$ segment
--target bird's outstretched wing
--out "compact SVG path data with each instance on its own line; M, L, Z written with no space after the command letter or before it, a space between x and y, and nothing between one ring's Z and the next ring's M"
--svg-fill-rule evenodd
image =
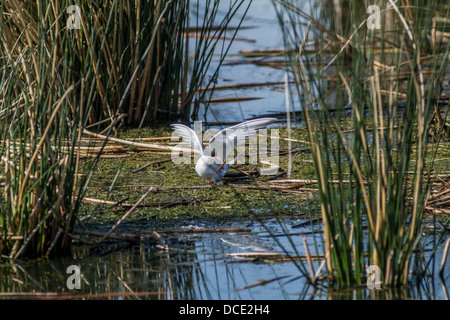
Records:
M172 129L182 138L185 143L189 144L191 148L193 148L195 152L197 152L202 155L203 155L205 148L202 142L195 132L195 131L188 127L182 124L171 124Z
M258 130L266 128L270 124L276 121L276 118L259 118L243 122L238 124L224 129L219 132L210 139L209 143L209 148L211 152L214 152L214 154L222 159L226 159L230 151L235 148L235 147L245 143L248 139L256 134Z

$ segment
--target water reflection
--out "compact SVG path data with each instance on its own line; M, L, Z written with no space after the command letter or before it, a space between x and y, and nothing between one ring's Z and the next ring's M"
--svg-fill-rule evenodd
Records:
M147 243L130 246L126 243L108 244L102 249L111 252L103 254L94 253L85 246L76 246L69 256L46 260L10 262L3 262L0 267L0 297L16 298L153 299L163 300L198 299L290 299L448 299L447 289L450 283L448 265L443 282L439 277L427 277L419 283L413 283L410 288L395 290L370 290L363 288L342 289L315 287L311 285L301 276L294 262L263 262L256 260L243 260L229 253L258 252L276 252L284 254L286 250L295 252L286 236L282 236L284 230L290 231L292 243L296 244L296 254L304 254L301 237L308 235L307 241L313 244L313 237L319 237L319 233L310 233L311 225L298 228L298 221L286 220L281 224L274 219L263 223L244 221L231 221L229 227L247 225L251 231L246 233L200 233L166 234L163 239L169 250ZM67 281L70 276L66 271L69 265L79 265L81 273L81 290L68 290ZM195 227L218 227L200 222ZM438 263L442 252L441 245L437 251ZM429 243L431 238L425 238Z

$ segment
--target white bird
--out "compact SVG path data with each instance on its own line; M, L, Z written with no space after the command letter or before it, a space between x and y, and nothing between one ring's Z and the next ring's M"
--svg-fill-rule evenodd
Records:
M276 118L259 118L243 122L238 124L224 129L220 131L210 139L208 148L205 148L201 140L197 135L194 130L182 124L171 124L172 129L182 138L184 142L188 144L201 155L196 164L195 169L198 175L208 181L208 184L212 182L214 184L221 183L222 179L230 167L237 159L239 155L230 161L227 161L228 154L237 146L244 144L248 139L256 134L258 130L266 128L266 126L276 121Z

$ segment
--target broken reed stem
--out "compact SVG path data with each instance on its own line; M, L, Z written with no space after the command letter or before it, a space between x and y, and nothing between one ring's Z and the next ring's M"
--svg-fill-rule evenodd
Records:
M140 204L136 206L141 208L152 207L157 207L164 208L171 207L179 205L187 205L200 202L207 202L213 200L207 198L205 199L183 199L179 201L171 202L161 202L146 204ZM88 197L83 197L83 201L100 204L110 205L111 207L126 208L134 207L136 204L132 204L124 203L128 198L122 200L117 202ZM155 186L153 191L158 191Z
M443 278L444 278L444 271L446 263L448 257L448 253L450 244L450 239L447 239L443 252L443 254L440 266L439 273L440 277Z
M156 232L162 234L183 233L236 233L247 233L251 232L251 229L245 228L213 228L209 229L202 229L170 230L158 230L150 231L150 233ZM149 232L143 232L145 234Z
M172 161L172 158L166 158L168 159L164 159L151 162L139 168L132 171L132 173L136 173L141 171L152 165L157 164L165 163L168 162Z
M48 249L45 255L47 257L49 257L51 252L59 238L64 231L62 228L59 228L58 231ZM65 237L69 236L68 235L68 226L69 224L67 222Z
M315 283L316 279L316 273L315 273L311 258L309 251L308 244L307 244L305 236L302 237L303 244L305 251L307 259L308 266L310 271L311 279L312 283Z
M235 291L241 291L247 289L253 288L258 286L265 285L269 283L283 279L289 276L279 276L281 277L277 277L267 280L262 280L258 282L251 284L235 289Z
M49 211L46 215L40 222L33 230L28 237L17 253L14 255L14 259L18 259L22 253L26 248L35 235L43 225L46 220L51 216L52 212L52 210L49 210Z
M153 144L134 142L116 138L112 137L108 137L104 135L94 133L87 130L83 130L84 133L95 137L104 139L106 141L112 141L132 146L137 147L153 148L154 149L169 151L173 151L194 152L199 152L197 151L192 149L176 147L166 146L162 146L158 144Z
M292 167L292 155L291 148L292 150L291 133L291 127L290 112L290 108L289 99L290 99L288 87L288 75L289 74L285 73L285 101L286 105L287 125L287 132L288 150L289 150L288 157L288 164L287 177L289 178L291 177Z
M130 215L139 205L145 198L150 192L154 191L154 188L150 188L150 189L146 191L146 192L133 206L133 207L128 210L117 222L101 239L97 242L97 246L99 244L110 234Z
M172 230L158 230L146 231L135 233L117 233L94 231L88 231L90 230L82 231L75 231L75 234L81 235L81 236L85 235L91 237L101 237L101 241L90 243L94 246L96 246L102 241L106 238L117 241L134 242L132 243L154 240L159 244L164 246L162 247L167 250L170 248L164 244L164 240L160 234L170 234L199 233L197 234L206 233L248 233L252 231L247 228L210 228L212 229ZM73 235L73 238L81 242L85 243L87 241L77 236Z

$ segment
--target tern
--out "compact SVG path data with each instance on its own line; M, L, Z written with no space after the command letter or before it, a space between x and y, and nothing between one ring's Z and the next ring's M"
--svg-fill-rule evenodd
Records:
M270 124L276 121L276 118L259 118L240 123L224 129L220 131L210 139L208 148L205 148L201 140L191 128L182 124L171 124L172 129L181 137L183 141L201 155L195 166L195 170L199 176L207 180L209 184L222 184L222 179L228 170L238 158L240 154L230 161L227 160L228 155L235 147L243 144L251 137L257 134L258 131L265 128Z

